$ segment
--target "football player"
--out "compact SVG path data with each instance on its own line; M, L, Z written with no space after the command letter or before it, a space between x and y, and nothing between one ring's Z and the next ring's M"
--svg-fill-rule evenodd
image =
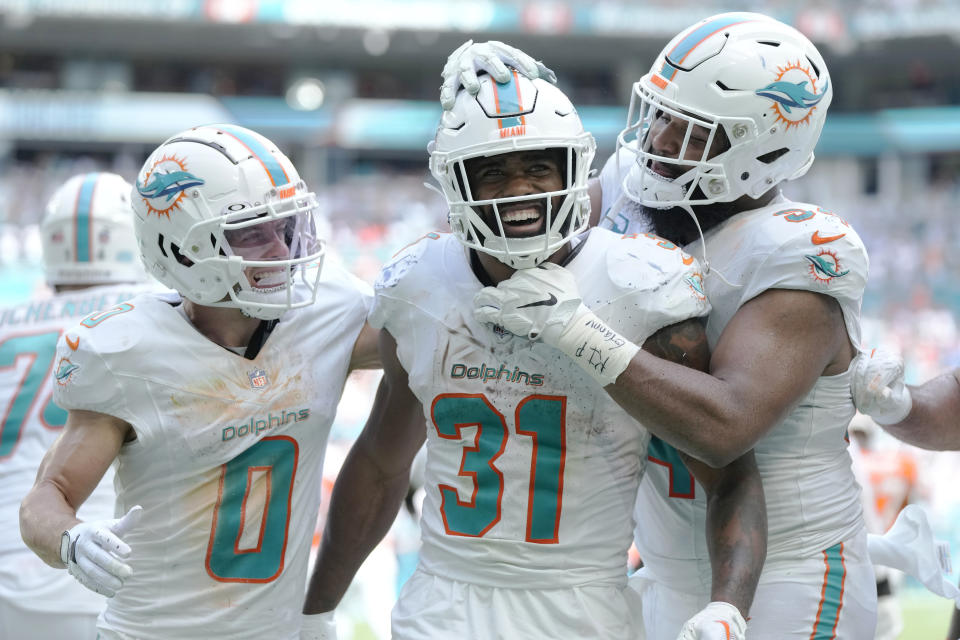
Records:
M960 450L960 378L960 368L934 378L919 386L904 385L904 368L902 360L894 354L881 349L876 349L858 356L852 383L854 401L860 411L869 415L886 430L901 440L925 449L936 450Z
M709 375L637 352L611 393L656 435L649 449L650 464L637 503L636 543L646 566L641 573L653 579L644 596L647 629L651 640L725 637L710 609L710 576L703 522L707 502L700 485L688 478L675 448L713 464L722 464L753 448L763 479L769 523L768 555L750 614L750 638L872 637L876 619L876 591L857 485L847 450L846 428L855 411L851 398L851 364L860 342L860 308L868 267L867 253L855 230L839 216L815 204L791 201L780 191L783 182L801 177L809 169L834 88L828 70L817 48L797 30L766 16L750 12L709 16L679 33L661 52L647 74L634 84L627 126L592 192L602 226L624 233L652 231L704 258L705 289L713 307L706 326L712 355ZM555 271L555 285L541 278L540 295L573 296L569 283ZM498 285L504 296L517 296L528 283L512 278ZM488 65L478 57L451 66L453 72ZM531 312L516 309L520 328ZM509 329L515 321L506 314L501 319Z
M648 434L606 392L638 348L703 370L708 360L701 317L708 311L696 260L668 241L645 235L624 236L599 229L585 234L589 212L587 178L595 147L567 96L543 80L531 81L514 73L503 83L482 76L477 97L461 91L452 110L443 115L431 150L430 167L449 205L452 233L431 233L410 246L381 271L370 323L383 328L380 347L386 375L379 392L392 419L388 429L367 426L354 446L338 478L316 568L308 592L306 612L325 611L335 607L361 561L388 528L406 489L410 460L426 439L425 496L422 512L423 543L418 568L405 585L392 615L394 639L457 638L635 638L640 622L636 593L626 587L626 558L633 526L631 510L644 465ZM722 471L689 462L711 497L709 516L712 544L741 582L730 598L747 608L763 557L765 523L759 479L749 452ZM542 310L521 330L473 313L475 301L492 304L493 284L530 273L531 287L503 303L518 312ZM536 284L561 274L590 293L581 298L554 295Z
M313 231L317 201L288 159L264 136L234 125L210 125L187 130L166 140L150 156L139 173L132 197L139 251L149 273L177 292L167 295L142 295L89 316L64 334L57 348L55 401L69 412L62 435L44 457L35 485L22 503L20 522L25 541L49 566L64 568L89 589L110 597L97 625L100 638L164 639L169 638L299 638L308 553L319 506L321 472L327 437L347 373L356 368L376 366L376 333L364 326L371 298L367 288L336 264L323 264L324 247ZM111 465L116 466L116 519L80 520L75 511ZM330 618L306 620L309 626L332 627Z
M40 225L46 281L56 293L0 311L0 392L3 420L0 424L0 637L42 640L96 637L95 620L104 604L104 598L82 587L66 574L48 567L24 545L20 537L17 513L20 501L33 484L43 454L54 442L66 421L66 413L52 402L53 386L61 372L54 368L56 344L63 332L88 314L111 307L150 288L137 254L130 197L130 184L117 174L98 172L70 177L51 197ZM84 519L112 518L114 495L110 470L83 506L81 514Z

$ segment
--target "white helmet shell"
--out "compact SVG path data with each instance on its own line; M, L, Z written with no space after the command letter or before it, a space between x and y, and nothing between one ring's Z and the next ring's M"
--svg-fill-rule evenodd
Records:
M145 281L146 276L138 255L130 197L131 185L118 175L103 171L73 176L57 189L49 200L41 226L41 240L47 281L52 285L91 285Z
M324 247L315 234L316 195L308 191L292 163L271 141L253 131L234 125L209 125L184 131L168 139L153 152L140 171L133 196L137 237L145 266L161 282L199 305L239 308L252 317L273 320L289 309L311 305L316 298ZM273 228L282 233L282 250L252 257L238 245L231 246L231 233L254 233ZM297 277L306 287L293 287Z
M554 85L539 79L531 80L513 71L508 82L498 83L489 76L481 76L479 93L475 96L461 90L453 110L444 112L430 148L430 170L439 183L450 208L449 219L452 231L466 247L492 255L512 268L528 268L543 262L576 235L585 230L589 220L589 197L587 191L587 179L595 151L595 139L584 130L577 112L567 97ZM473 158L539 149L560 149L566 153L564 189L536 195L536 199L562 197L555 212L548 203L545 233L528 237L506 237L497 205L533 199L530 195L486 200L474 199L463 162ZM497 228L492 228L484 219L478 207L492 205Z
M815 46L797 30L765 15L753 13L724 13L707 18L682 31L662 51L650 71L634 84L628 123L618 138L618 145L637 154L637 164L623 184L629 197L647 206L662 208L733 201L744 195L757 198L781 182L801 177L810 167L833 94L827 66ZM681 149L668 155L654 148L647 132L661 116L687 122L687 131ZM695 127L707 140L701 157L689 157L689 139ZM677 176L669 180L650 169L653 162L674 166ZM707 154L716 138L729 143L729 148L711 158Z

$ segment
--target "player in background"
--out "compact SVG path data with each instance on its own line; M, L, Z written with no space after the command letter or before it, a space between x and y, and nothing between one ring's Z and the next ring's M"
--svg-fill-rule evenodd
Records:
M51 567L64 568L88 588L110 597L96 627L102 639L300 638L308 552L318 512L321 471L328 433L348 371L376 365L375 333L365 328L370 290L336 264L323 264L324 247L313 231L317 202L289 160L265 137L235 125L212 125L187 130L168 139L151 154L141 170L132 196L137 240L147 271L177 293L141 296L92 315L64 334L57 351L55 401L69 412L62 435L44 457L35 485L21 505L20 522L25 542ZM116 519L79 520L76 511L112 464L116 470ZM315 636L333 626L328 616L303 621Z
M705 289L713 306L706 328L712 354L709 376L638 352L619 380L614 395L658 437L649 448L650 464L637 502L637 514L658 514L653 522L637 528L636 542L646 567L639 573L653 579L643 596L645 619L649 640L673 640L684 625L684 637L711 637L699 610L709 601L710 574L703 528L705 501L701 488L685 472L675 448L718 465L754 447L763 480L769 523L768 555L750 614L748 637L807 640L815 637L872 638L876 620L876 590L859 495L847 449L846 428L855 411L850 392L851 365L860 341L860 308L868 267L867 253L855 230L840 217L815 204L791 201L781 191L781 183L801 177L809 168L832 96L833 82L818 50L797 30L761 14L735 13L711 16L682 31L661 52L647 74L634 84L627 126L620 136L617 153L608 161L593 188L594 210L604 214L600 226L626 233L651 231L704 258ZM453 65L454 74L489 63L473 59ZM541 292L561 297L571 292L559 281ZM697 432L710 433L713 441L704 447L695 442ZM507 280L498 287L512 295L513 284ZM537 65L520 65L538 73Z
M855 402L859 410L870 416L887 431L899 439L918 447L931 450L960 450L960 368L934 378L919 386L909 386L904 383L904 366L901 357L881 349L875 349L858 356L852 383Z
M103 598L82 587L66 574L46 566L21 540L17 513L21 499L32 486L43 454L54 442L66 421L66 412L52 402L53 385L59 372L54 368L56 344L63 332L86 315L115 305L149 288L137 252L130 198L130 184L117 174L100 172L74 176L58 188L49 201L40 226L46 281L54 290L54 295L37 297L27 303L0 310L0 438L0 637L30 640L59 640L63 638L94 638L96 618L105 603ZM114 495L110 470L81 510L84 519L112 518Z
M380 328L385 377L378 394L393 420L386 429L376 420L360 435L338 477L305 612L327 611L335 607L363 558L387 530L406 491L410 461L426 438L425 495L421 520L423 539L418 569L404 587L393 613L393 638L635 638L640 605L627 585L625 560L634 523L631 514L650 436L606 393L633 351L617 347L627 343L702 369L708 361L701 317L708 311L697 262L670 242L647 236L624 237L600 229L584 235L588 219L587 178L595 147L568 98L550 84L513 75L501 84L483 77L476 99L462 91L452 111L444 114L431 149L430 167L449 204L452 234L431 233L404 250L380 273L370 323ZM721 471L690 461L711 496L709 527L731 601L748 609L765 542L762 492L750 452ZM535 285L506 305L556 311L570 322L538 323L511 332L474 314L475 298L490 304L491 285L522 273L530 273ZM561 271L590 293L581 298L544 296L534 281Z
M879 429L871 418L858 412L849 427L854 472L863 490L862 499L865 519L869 533L881 535L891 528L902 510L909 504L915 501L919 489L917 461L912 453L903 447L885 447L879 444ZM878 601L878 616L875 640L895 640L903 630L903 616L898 596L903 576L887 567L875 564Z

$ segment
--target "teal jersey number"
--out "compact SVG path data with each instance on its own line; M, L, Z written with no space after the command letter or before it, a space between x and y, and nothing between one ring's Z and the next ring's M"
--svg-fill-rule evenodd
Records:
M648 446L648 460L666 467L669 473L669 489L668 496L675 498L693 499L695 495L695 485L693 476L684 464L677 450L673 447L655 436L653 436Z
M482 537L500 520L505 478L494 462L503 454L509 437L506 419L489 401L484 394L444 394L435 398L431 411L432 421L440 438L460 441L462 429L475 426L476 430L472 444L464 446L459 476L471 478L474 487L470 499L462 499L456 488L449 485L438 485L441 492L441 512L447 534L475 537ZM554 544L559 542L559 526L562 503L563 478L566 446L565 435L566 398L559 396L535 396L524 399L517 407L515 416L516 434L533 438L533 446L529 479L526 541L536 543Z
M274 436L265 438L222 466L218 501L214 510L214 516L206 563L207 572L213 579L223 582L245 582L260 583L271 582L279 576L283 569L293 490L298 458L298 446L295 440L287 436ZM247 513L247 500L257 483L258 475L266 496L260 522L258 535L248 537L247 546L241 548L241 538L251 514Z
M19 439L27 418L36 402L40 392L46 388L44 384L52 367L60 332L55 330L42 333L13 336L0 343L0 368L9 368L14 366L18 357L32 356L30 364L6 410L0 429L0 460L12 453ZM40 415L42 420L48 427L59 428L65 424L67 413L48 399Z

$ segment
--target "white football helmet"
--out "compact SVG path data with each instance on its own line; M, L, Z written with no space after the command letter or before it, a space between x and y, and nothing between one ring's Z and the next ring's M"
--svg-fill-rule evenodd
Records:
M316 194L310 193L291 162L273 143L257 133L238 126L221 124L194 128L170 137L151 154L140 171L133 195L136 230L144 265L159 281L199 305L239 308L252 318L276 319L286 310L311 305L316 298L324 248L315 233ZM305 287L293 287L298 273Z
M634 84L627 126L618 137L618 146L637 154L637 163L624 178L625 191L630 198L648 207L663 208L733 201L744 195L757 198L782 181L798 178L809 169L833 94L827 67L814 45L796 29L758 13L724 13L707 18L682 31L662 51L650 71ZM653 149L653 136L646 134L660 117L666 122L679 121L686 129L677 149ZM698 158L685 158L692 135L706 142ZM708 154L715 139L730 148L709 159Z
M489 75L480 77L480 91L475 97L466 91L459 92L454 109L444 112L430 148L430 171L439 184L450 208L449 221L453 232L466 247L489 254L513 268L529 268L543 262L576 235L585 230L589 221L589 196L587 192L587 178L595 152L595 142L592 135L584 131L578 115L568 98L552 84L539 79L531 80L514 72L507 83L498 83ZM473 158L538 149L560 149L566 153L564 189L541 194L483 200L474 199L463 163ZM508 203L547 198L545 233L528 237L506 237L498 207ZM492 205L497 228L492 228L484 219L478 207ZM556 211L552 211L551 197L563 197Z
M118 175L104 171L73 176L58 188L48 202L45 215L41 223L41 239L46 278L51 285L89 285L138 282L146 280L146 276L138 255L130 197L131 185Z

